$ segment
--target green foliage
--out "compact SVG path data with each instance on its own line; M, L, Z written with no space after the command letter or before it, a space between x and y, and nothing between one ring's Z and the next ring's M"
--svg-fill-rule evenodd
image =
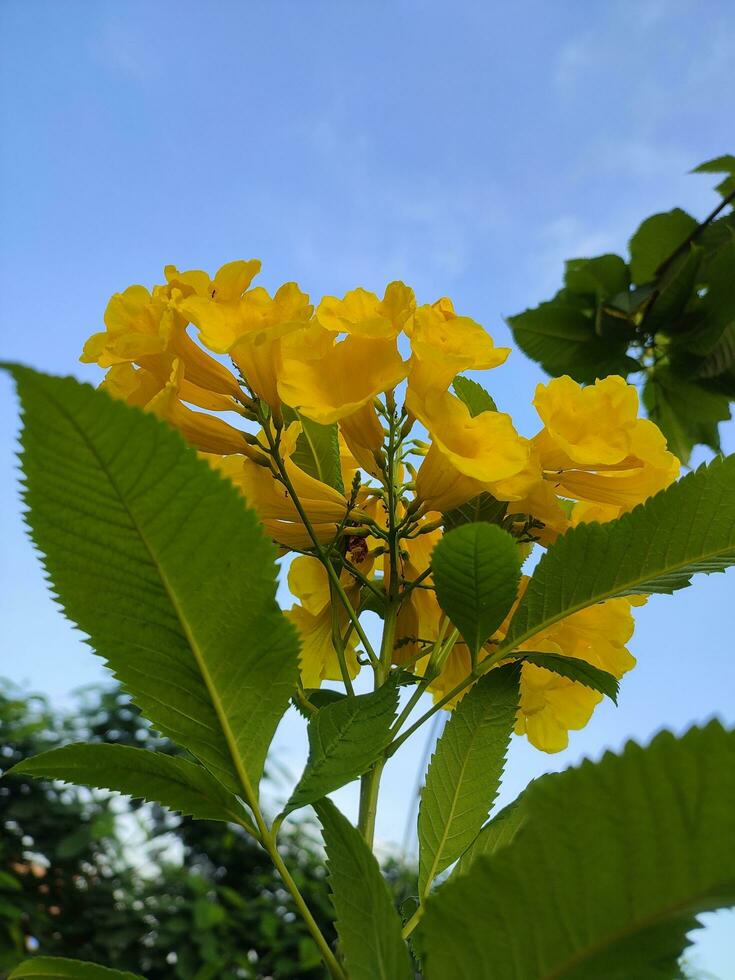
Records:
M99 745L79 743L50 750L19 763L9 771L102 789L112 790L136 798L158 803L180 813L208 820L241 820L244 815L238 801L205 769L184 759L145 749L119 745Z
M138 976L128 972L121 972L90 963L77 960L52 957L38 957L26 961L15 969L10 975L9 980L20 980L20 978L35 978L35 980L62 980L66 978L73 980L144 980Z
M497 794L518 706L520 667L513 665L495 669L482 678L460 702L447 723L430 763L422 793L418 819L419 857L419 892L422 899L427 895L435 877L457 860L476 836L486 818Z
M608 697L616 704L619 690L619 684L616 678L608 672L594 666L583 660L577 658L547 653L525 652L518 658L524 662L532 663L586 686Z
M28 521L55 590L69 618L89 634L91 643L160 731L188 749L230 789L253 799L274 730L288 703L298 672L296 634L275 605L275 549L233 487L203 462L168 425L70 379L57 379L17 367L13 369L25 417L22 439Z
M512 843L525 819L525 808L521 805L528 788L519 797L500 811L483 826L468 848L464 851L453 872L454 875L464 874L468 872L475 859L482 855L491 855Z
M540 560L512 620L503 647L510 650L548 626L582 608L613 597L635 594L669 593L689 585L693 573L722 571L735 562L735 455L699 468L617 520L603 525L592 523L579 525L561 536Z
M725 845L735 834L735 735L714 722L703 729L691 729L681 740L663 732L645 749L630 742L620 757L609 753L600 761L536 780L522 800L524 824L511 844L474 860L467 874L457 875L429 899L420 929L426 980L443 980L447 977L471 977L475 980L553 980L611 980L624 977L648 980L679 976L677 962L700 913L735 903L735 850Z
M508 504L504 501L499 501L490 493L484 492L466 503L443 514L444 529L448 531L469 523L486 522L500 525L505 517Z
M297 438L295 451L292 457L292 461L311 476L344 493L341 466L337 424L321 425L295 412L302 429Z
M437 598L442 608L461 634L474 656L489 637L501 624L517 595L520 572L520 557L516 541L499 527L488 523L472 523L457 528L446 533L434 549L432 556L432 566Z
M616 254L567 261L563 286L551 300L508 319L519 347L553 376L568 374L580 382L589 383L606 375L644 372L643 398L650 417L662 429L672 450L686 463L694 446L701 443L719 451L718 423L730 418L730 403L735 397L735 212L731 211L735 190L735 156L722 156L696 168L695 173L723 173L728 175L716 188L725 200L702 224L679 208L646 218L631 238L629 262Z
M373 693L343 698L324 705L310 721L308 727L309 755L305 769L286 807L286 813L317 801L334 790L357 778L375 763L389 742L389 729L395 717L398 700L398 688L390 681Z
M456 394L468 408L472 418L486 411L497 411L497 406L488 392L478 382L458 374L453 381L453 387Z
M336 927L350 980L413 980L414 975L408 949L401 937L401 923L391 895L375 858L360 834L328 799L316 804L315 809L323 827L331 892L336 915Z

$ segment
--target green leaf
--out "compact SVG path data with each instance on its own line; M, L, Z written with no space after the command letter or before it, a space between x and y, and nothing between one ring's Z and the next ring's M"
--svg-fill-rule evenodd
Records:
M497 406L488 392L478 382L457 374L453 382L453 387L456 394L468 408L472 418L487 411L497 411Z
M502 622L516 598L520 576L520 555L515 540L499 527L486 523L472 523L452 530L444 535L433 551L431 561L438 602L453 624L457 627L474 656Z
M698 384L675 376L666 366L659 368L648 378L643 390L643 401L650 419L656 423L666 437L668 446L684 463L688 462L693 447L699 443L711 446L715 451L719 450L718 423L730 418L729 399L724 395L709 391Z
M728 154L715 158L700 165L693 170L692 173L704 173L725 174L729 175L715 188L725 198L735 191L735 156Z
M502 649L511 650L552 624L592 604L618 596L655 593L669 594L688 585L693 573L722 571L735 562L735 455L701 467L615 521L602 525L595 523L581 524L562 535L540 560L512 620Z
M668 334L676 333L687 322L680 320L687 306L692 299L696 299L696 289L703 256L703 249L695 245L691 245L686 251L672 262L657 284L657 295L644 319L645 329L650 332L662 331Z
M640 367L626 352L630 334L622 329L620 337L600 336L596 333L594 317L560 297L507 319L518 345L532 360L539 362L546 372L553 376L568 374L581 383L591 383L610 374L620 374L624 376Z
M518 832L523 825L526 817L526 812L523 805L528 789L528 787L520 796L501 810L489 821L485 824L469 846L463 853L451 875L466 874L476 859L483 855L493 855L513 842Z
M74 380L43 375L21 367L12 367L23 409L22 457L28 522L56 594L69 618L91 637L89 641L157 729L193 753L229 790L254 799L270 741L292 693L298 673L296 632L276 606L275 548L263 533L254 511L247 509L234 487L203 462L173 429L157 419Z
M395 717L398 701L398 692L395 684L390 681L373 693L343 698L332 703L325 703L310 721L308 727L309 755L305 769L284 810L287 813L316 801L361 775L373 765L388 744L390 727Z
M629 271L624 259L615 254L607 254L593 258L578 258L566 260L564 282L568 291L581 295L592 295L599 299L608 299L621 292L628 290L630 283Z
M476 837L496 797L518 708L520 665L510 665L490 671L473 686L453 712L435 748L422 793L418 819L419 861L419 895L425 898L435 877L457 860Z
M735 903L735 735L714 722L703 729L691 729L681 740L663 732L646 749L629 743L620 757L608 753L601 761L537 780L524 795L524 824L512 844L488 856L477 856L467 874L455 876L429 899L419 930L427 980L466 976L478 980L628 980L662 980L680 975L676 964L699 914Z
M53 749L19 763L9 771L102 789L112 790L132 797L158 803L183 814L206 820L240 820L245 814L237 800L205 768L184 759L149 750L121 745L80 743Z
M500 525L505 516L508 505L506 501L499 501L490 493L484 492L466 503L443 514L444 529L448 531L466 524L480 522L486 522Z
M596 667L581 659L556 654L529 652L525 652L517 659L534 664L585 686L609 698L616 704L619 691L619 682L611 673Z
M9 976L9 980L20 980L20 978L34 978L34 980L63 980L68 977L72 980L144 980L139 975L106 968L95 964L72 959L39 956L28 959L15 968Z
M697 221L678 207L668 212L653 215L643 222L630 240L630 271L633 282L637 284L644 284L653 280L660 266L674 252L697 227Z
M401 937L401 922L388 887L377 862L361 835L329 800L324 799L314 806L323 828L330 885L336 916L336 929L350 980L413 980L414 973L407 946Z
M296 413L303 429L297 439L292 461L308 474L344 494L344 487L342 477L337 424L322 425Z

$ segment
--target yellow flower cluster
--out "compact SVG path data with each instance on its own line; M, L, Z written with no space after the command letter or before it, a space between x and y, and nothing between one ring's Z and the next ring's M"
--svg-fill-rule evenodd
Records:
M534 403L543 426L531 440L518 434L509 415L491 409L475 413L451 388L457 374L501 366L511 351L497 346L478 322L456 314L450 299L419 306L412 289L397 281L388 285L382 298L363 289L324 299L315 307L295 283L285 283L273 295L253 283L260 261L231 261L214 275L165 267L165 283L149 289L135 285L112 297L104 314L105 329L88 340L81 359L108 369L102 386L112 395L164 418L239 488L281 550L300 552L290 565L289 586L300 602L289 613L302 636L302 682L306 689L359 671L358 638L345 601L358 613L388 596L398 609L391 659L421 675L447 626L432 587L430 559L447 513L484 494L495 498L521 548L549 544L567 528L584 520L612 520L675 480L679 467L655 424L638 418L637 392L621 378L610 377L583 388L566 376L537 387ZM528 663L524 667L517 729L543 750L555 751L565 746L568 730L584 726L599 697L595 692ZM629 600L613 600L570 617L533 641L533 649L580 657L619 676L634 664L625 647L633 629ZM329 433L338 454L337 480L303 461L314 429ZM457 643L430 687L438 700L469 673L468 650ZM337 587L327 574L324 557L340 568ZM200 347L189 333L190 324L197 330Z

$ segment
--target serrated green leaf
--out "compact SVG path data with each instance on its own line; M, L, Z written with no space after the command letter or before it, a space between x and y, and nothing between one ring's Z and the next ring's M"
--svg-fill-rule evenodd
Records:
M332 901L336 912L336 929L350 980L413 980L414 974L407 945L401 938L401 922L390 893L377 862L361 835L328 799L315 803L315 809L323 828Z
M735 739L715 721L703 729L691 729L681 740L663 732L646 749L630 743L619 757L608 753L601 761L537 780L524 795L524 823L513 843L488 856L477 856L467 874L455 876L429 899L418 932L424 950L425 980L443 980L447 977L471 977L475 980L624 980L661 980L678 976L677 962L699 913L735 903Z
M55 378L12 366L23 408L22 459L26 483L27 519L55 591L68 617L90 636L90 642L158 730L191 751L229 790L254 799L270 742L298 677L296 632L277 607L275 549L233 486L203 462L173 429L157 419L70 378Z
M292 456L292 461L308 474L344 494L344 487L342 477L337 424L325 425L317 423L297 413L302 429L297 438L295 450Z
M8 771L102 789L112 790L134 798L158 803L172 810L204 820L239 820L246 815L237 800L206 769L184 759L145 749L122 745L79 743L53 749L19 763Z
M697 221L682 209L676 208L668 212L656 214L646 219L635 232L629 243L630 257L630 271L633 282L640 285L648 283L655 279L657 271L664 261L680 247L686 239L697 227Z
M620 374L624 376L639 368L638 363L626 353L630 333L623 331L620 337L601 337L596 333L594 317L564 299L556 299L507 319L518 345L531 359L540 363L546 372L555 377L567 373L580 383L591 383L610 374Z
M456 394L468 408L472 418L487 411L497 411L497 406L488 392L477 381L458 375L453 382L453 387Z
M486 523L473 523L457 528L446 533L433 550L431 562L438 603L461 634L474 656L502 622L516 598L520 576L520 556L515 540L499 527Z
M508 505L506 501L499 501L491 494L486 492L479 495L466 503L443 514L444 529L448 531L466 524L480 522L486 522L500 525L506 513Z
M700 165L693 170L692 173L703 173L726 174L729 175L715 187L717 191L721 196L726 197L735 192L735 156L728 154L715 158Z
M435 877L457 860L477 835L496 797L518 708L520 665L509 665L491 671L477 682L454 710L437 743L428 771L421 797L418 820L419 858L419 894L424 900Z
M592 258L578 258L567 260L565 267L564 281L567 289L580 295L593 295L599 300L608 299L623 291L627 291L630 284L628 268L623 258L615 254L607 254Z
M542 630L577 611L595 603L618 596L655 593L669 594L688 585L693 574L721 571L735 563L735 455L701 467L615 521L602 525L595 523L581 524L560 536L539 561L511 623L502 649L510 651Z
M9 976L9 980L21 980L21 978L34 978L34 980L78 980L145 980L138 975L107 968L91 963L67 958L38 956L27 960L16 967Z
M466 874L475 860L482 855L492 855L513 842L526 817L526 812L522 804L528 791L528 787L517 798L501 810L483 826L478 834L469 846L463 853L455 868L452 872L452 876Z
M522 661L531 663L571 680L579 683L609 698L616 704L619 691L619 682L611 673L596 667L581 659L556 654L529 652L525 652L517 658Z
M395 684L390 681L373 693L343 698L332 703L326 703L311 719L308 726L309 754L305 769L284 810L287 813L316 801L361 775L375 763L388 744L390 727L395 717L398 701L398 692Z

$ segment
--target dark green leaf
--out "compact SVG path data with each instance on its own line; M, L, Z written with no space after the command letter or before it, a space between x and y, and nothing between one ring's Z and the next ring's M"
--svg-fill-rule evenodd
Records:
M336 927L350 980L413 980L414 974L407 946L401 937L401 922L379 865L361 835L328 799L314 805L323 827L331 892L336 915Z
M676 208L668 212L653 215L643 222L630 240L630 270L632 280L637 284L644 284L653 280L659 268L698 226L696 220L681 209Z
M627 265L621 257L615 254L607 254L590 259L582 258L569 259L565 264L564 283L569 291L582 295L590 294L601 300L612 298L615 294L628 290L630 279Z
M477 381L458 375L454 378L453 387L455 392L468 408L472 418L486 411L497 411L497 406L488 392Z
M518 708L520 665L511 665L490 671L466 694L452 714L435 748L422 793L418 819L419 857L419 895L425 898L435 877L457 860L477 835L496 797Z
M525 821L526 813L523 803L531 783L516 799L501 810L489 821L482 828L469 847L465 850L452 873L454 875L466 874L477 857L484 855L492 855L513 842L519 830Z
M473 523L457 528L446 533L434 549L431 560L438 603L462 635L474 655L502 622L516 597L520 575L520 557L518 547L514 539L499 527L486 523Z
M505 516L508 504L504 501L498 501L492 494L485 492L474 498L466 503L443 514L444 528L448 531L466 524L478 522L486 522L500 525Z
M571 680L579 683L609 698L616 704L619 691L619 684L617 679L610 673L594 666L583 660L567 656L547 653L524 652L518 659L531 663Z
M674 333L681 328L682 323L681 318L689 302L696 297L696 288L704 250L696 245L692 245L669 266L657 284L657 295L644 319L645 329L652 333L659 331L670 334Z
M144 749L121 745L80 743L53 749L19 763L9 771L102 789L112 790L132 797L158 803L173 810L205 820L239 820L245 815L238 801L205 769L184 759Z
M15 968L9 976L9 980L21 980L21 978L34 978L34 980L91 980L144 980L140 976L127 972L110 969L90 963L72 959L38 956L25 961Z
M91 642L157 729L189 750L233 792L254 798L270 742L298 677L297 633L275 605L276 571L274 546L264 535L255 512L246 508L234 487L215 472L167 424L70 378L60 379L13 366L24 414L22 441L27 518L55 590L69 618L88 634Z
M308 724L309 755L305 769L285 809L286 813L314 802L356 778L371 767L387 746L389 739L389 729L395 717L398 700L397 686L391 680L373 693L344 698L335 702L325 704Z
M615 521L602 525L595 523L581 524L562 535L540 560L511 622L503 649L510 651L545 628L581 609L609 598L633 594L670 593L689 585L693 573L722 571L735 562L735 455L701 467Z
M537 780L523 796L524 826L510 845L475 859L466 874L456 875L429 899L419 929L426 980L466 977L476 980L625 980L662 980L680 975L676 964L699 913L735 903L735 735L714 722L703 729L693 729L680 739L663 732L645 749L630 742L620 757L608 753L601 761Z
M656 423L666 437L669 449L686 463L695 444L702 443L710 446L719 451L718 423L730 418L729 401L727 397L704 389L700 385L677 377L667 367L659 367L647 380L643 393L643 401L650 419Z

